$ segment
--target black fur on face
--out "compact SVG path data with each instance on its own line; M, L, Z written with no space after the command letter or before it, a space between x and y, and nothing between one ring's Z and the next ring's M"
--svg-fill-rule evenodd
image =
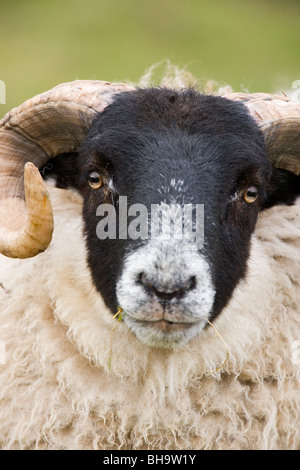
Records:
M147 240L115 239L99 240L96 234L97 226L100 219L96 214L97 207L103 203L113 204L118 215L119 196L127 196L128 207L133 204L142 204L150 209L151 204L167 203L193 204L204 204L204 246L200 251L209 264L215 293L213 305L209 315L211 319L215 318L227 304L236 286L246 273L251 238L259 211L276 203L292 203L299 191L299 177L272 168L267 155L262 134L242 103L215 96L202 95L191 89L181 92L165 89L142 89L117 95L112 104L97 116L84 142L80 153L60 156L50 162L42 171L45 177L56 175L58 187L72 186L79 190L84 199L83 215L89 264L95 285L113 314L118 306L116 286L122 272L125 260L131 252L147 244ZM96 172L103 178L100 189L93 189L89 184L89 174ZM254 201L247 199L248 192ZM291 194L288 186L294 187Z

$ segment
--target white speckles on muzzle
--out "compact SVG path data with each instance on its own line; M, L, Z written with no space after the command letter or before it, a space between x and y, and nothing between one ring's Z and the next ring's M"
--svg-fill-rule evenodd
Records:
M124 321L127 325L141 341L154 347L172 348L176 346L186 344L202 330L210 313L214 301L215 293L209 264L203 255L191 248L188 240L163 240L155 239L149 241L143 246L128 254L124 262L122 273L117 284L117 299L124 312Z

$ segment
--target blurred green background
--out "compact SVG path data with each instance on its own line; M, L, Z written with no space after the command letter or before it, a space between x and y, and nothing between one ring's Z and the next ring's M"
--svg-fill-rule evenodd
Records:
M137 81L151 65L166 59L181 67L185 67L201 81L214 79L221 84L230 84L235 91L258 91L271 92L290 89L293 80L300 80L300 0L292 0L88 0L0 0L0 79L6 83L6 104L0 104L0 118L10 109L29 98L62 82L78 79L96 79L112 81Z

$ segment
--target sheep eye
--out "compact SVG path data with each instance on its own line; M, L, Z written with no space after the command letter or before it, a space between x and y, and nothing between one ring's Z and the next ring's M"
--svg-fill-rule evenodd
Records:
M255 202L258 196L258 190L255 186L251 186L243 193L243 197L246 202L250 204L251 203Z
M99 173L95 171L89 174L89 185L94 189L98 189L102 186L103 182L101 177Z

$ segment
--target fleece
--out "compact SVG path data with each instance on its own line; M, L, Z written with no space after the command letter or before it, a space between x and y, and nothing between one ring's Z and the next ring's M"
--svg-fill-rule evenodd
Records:
M50 188L55 216L55 228L52 242L48 249L34 258L22 260L0 257L0 446L4 449L247 449L300 449L300 275L300 206L277 206L261 213L252 240L247 276L237 287L230 302L213 324L219 334L211 327L206 328L189 345L173 350L160 350L142 344L120 320L108 311L94 286L87 264L81 214L82 204L80 197L68 191Z

